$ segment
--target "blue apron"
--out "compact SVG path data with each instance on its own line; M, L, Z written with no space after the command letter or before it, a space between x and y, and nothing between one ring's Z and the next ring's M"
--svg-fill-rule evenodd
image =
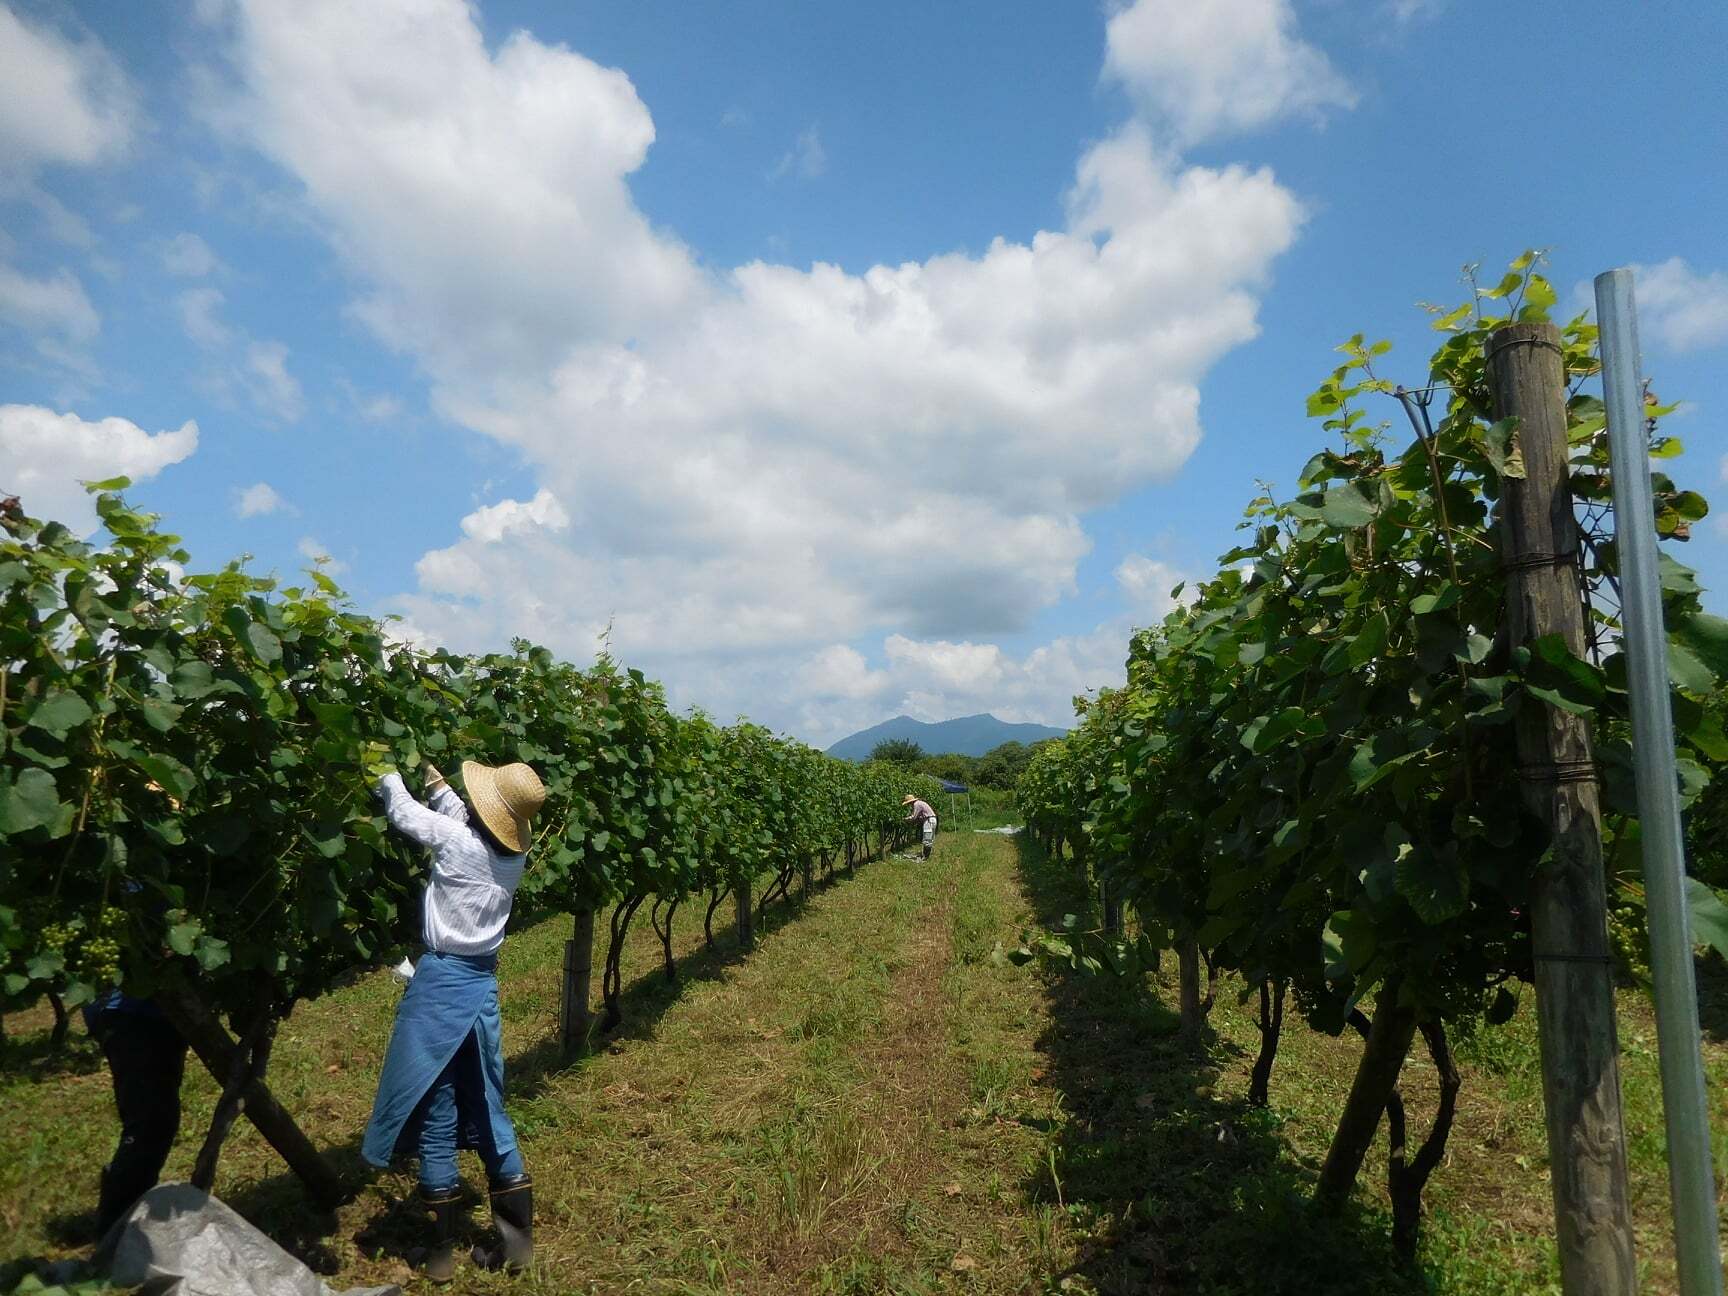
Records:
M388 1168L394 1157L418 1151L417 1109L421 1100L472 1035L480 1065L457 1067L458 1148L485 1149L481 1129L489 1127L492 1146L500 1156L516 1150L515 1131L505 1111L501 1028L494 955L474 957L428 952L420 961L399 1006L372 1113L362 1144L363 1159L377 1168Z

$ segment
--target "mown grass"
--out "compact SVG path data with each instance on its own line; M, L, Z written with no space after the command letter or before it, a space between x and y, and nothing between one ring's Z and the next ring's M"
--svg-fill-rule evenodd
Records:
M0 1264L21 1257L52 1259L74 1254L87 1240L98 1171L111 1152L116 1127L108 1078L97 1049L76 1025L64 1051L48 1053L45 1011L8 1018L10 1038L0 1056ZM301 1008L283 1025L269 1079L276 1094L354 1185L369 1180L357 1149L400 990L381 972ZM318 1215L306 1206L299 1187L256 1133L242 1120L224 1151L218 1192L323 1272L346 1272L371 1249L373 1270L406 1273L390 1258L417 1232L417 1220L401 1206L411 1180L398 1174L379 1177L335 1218ZM552 919L510 936L501 957L500 980L511 1110L525 1145L557 1137L566 1124L563 1100L553 1083L583 1076L610 1052L565 1066L556 1047L555 1022L567 919ZM727 977L737 961L728 904L716 918L717 951L704 948L699 914L683 913L674 946L679 956L680 981L670 985L660 973L660 945L645 920L633 927L627 947L626 1025L606 1046L620 1054L652 1037L662 1016L686 989ZM185 1177L216 1099L216 1086L192 1060L183 1093L182 1137L164 1172L168 1178ZM802 910L797 904L776 906L758 931L768 943Z
M940 836L935 859L875 862L772 914L754 954L735 956L729 925L717 924L718 952L702 948L699 912L680 916L678 985L661 978L657 942L645 923L630 937L626 1029L591 1055L565 1066L552 1040L565 922L540 923L509 940L500 971L511 1109L537 1184L539 1265L520 1281L462 1271L462 1292L1035 1293L1523 1293L1555 1290L1536 1048L1528 1006L1507 1026L1457 1041L1466 1087L1448 1159L1434 1178L1420 1271L1401 1271L1390 1254L1378 1147L1353 1206L1340 1217L1316 1216L1307 1195L1357 1059L1354 1045L1310 1032L1291 1014L1267 1111L1244 1102L1256 1036L1251 1009L1221 982L1210 1041L1198 1048L1175 1033L1173 985L1154 975L1142 987L994 959L1025 927L1091 909L1074 872L1004 837L955 832ZM409 1173L364 1175L355 1152L399 991L376 975L300 1009L286 1026L271 1075L276 1091L357 1185L336 1216L317 1216L262 1142L242 1123L223 1159L220 1195L343 1286L393 1281L420 1288L400 1256L420 1235ZM80 1031L60 1058L45 1055L45 1018L8 1020L15 1037L0 1057L0 1259L75 1255L80 1221L115 1133L107 1076ZM1641 999L1623 999L1624 1078L1645 1291L1672 1291L1653 1024ZM1708 1061L1717 1105L1728 1046L1728 975L1705 979ZM189 1077L185 1132L167 1173L185 1175L216 1091L206 1076ZM1413 1061L1403 1084L1418 1129L1432 1109L1433 1073Z
M987 1010L996 996L1019 997L1007 1020L1028 1056L1037 985L989 962L988 953L1023 921L997 838L945 838L934 863L890 858L817 890L808 903L777 910L749 958L730 957L731 928L718 931L722 956L704 953L696 916L679 933L681 984L670 987L658 974L658 947L646 926L632 934L626 969L642 972L629 989L625 1033L569 1067L558 1061L552 1042L564 922L546 922L510 937L500 966L510 1104L537 1185L539 1266L520 1283L464 1272L463 1289L478 1292L928 1290L969 1282L969 1249L1015 1290L1030 1263L1019 1226L1003 1219L1038 1136L996 1138L964 1116L972 1104L965 1058L948 1043L955 1022L968 1019L973 1046L988 1041ZM224 1156L219 1194L341 1285L414 1280L400 1256L420 1236L409 1174L364 1175L355 1154L398 992L386 976L373 976L298 1011L284 1027L270 1081L306 1130L362 1188L334 1217L316 1215L258 1137L242 1123ZM43 1059L32 1021L11 1020L16 1039L0 1068L0 1199L5 1209L2 1258L74 1255L81 1221L115 1133L106 1073L80 1036L59 1059ZM207 1076L188 1074L184 1135L166 1173L184 1176L215 1094ZM967 973L948 976L958 947ZM1007 1240L983 1245L992 1228Z

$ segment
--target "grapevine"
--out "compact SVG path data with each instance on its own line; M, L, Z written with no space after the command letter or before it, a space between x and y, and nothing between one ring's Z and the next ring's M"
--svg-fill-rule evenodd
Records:
M1433 322L1444 338L1420 387L1406 391L1380 372L1390 345L1353 337L1340 349L1346 359L1307 401L1332 441L1306 464L1294 499L1263 492L1246 509L1243 539L1161 624L1137 633L1129 647L1127 688L1085 705L1073 735L1040 751L1022 776L1018 795L1031 831L1129 901L1156 943L1188 951L1259 986L1268 1009L1290 989L1311 1025L1334 1034L1365 1023L1364 1010L1407 1015L1445 1076L1452 1075L1445 1032L1507 1017L1533 972L1528 910L1547 835L1522 804L1512 720L1522 707L1557 706L1592 717L1609 821L1613 946L1628 977L1645 976L1637 851L1618 848L1635 837L1624 663L1616 646L1613 549L1603 524L1610 497L1603 407L1583 386L1597 371L1594 326L1580 316L1562 328L1576 505L1595 646L1580 659L1555 642L1511 650L1503 634L1505 593L1494 508L1506 480L1523 475L1515 428L1492 420L1482 355L1487 337L1510 322L1546 318L1556 296L1528 253L1497 283ZM1716 699L1728 666L1728 622L1701 612L1695 578L1669 554L1662 559L1681 769L1689 802L1711 785L1711 766L1728 755ZM1682 542L1707 506L1660 471L1654 474L1658 532ZM1414 1248L1418 1183L1393 1185L1399 1246ZM1651 452L1660 460L1679 452L1651 406ZM1438 1159L1452 1115L1446 1095L1429 1141Z

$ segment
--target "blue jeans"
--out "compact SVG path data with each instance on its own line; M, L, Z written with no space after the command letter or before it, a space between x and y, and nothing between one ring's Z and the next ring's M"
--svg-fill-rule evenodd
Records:
M524 1163L513 1140L507 1150L500 1152L494 1123L487 1115L486 1088L477 1034L470 1034L419 1102L414 1119L419 1129L419 1185L428 1194L446 1192L456 1187L459 1180L457 1159L459 1110L480 1114L470 1125L489 1180L495 1182L524 1173Z

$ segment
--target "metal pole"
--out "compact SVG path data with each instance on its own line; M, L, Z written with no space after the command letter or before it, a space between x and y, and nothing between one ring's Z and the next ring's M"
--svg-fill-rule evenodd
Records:
M1595 288L1611 458L1616 544L1620 572L1622 639L1627 660L1654 993L1680 1287L1683 1296L1721 1296L1722 1284L1717 1215L1686 892L1681 822L1669 687L1632 271L1623 267L1598 275Z

